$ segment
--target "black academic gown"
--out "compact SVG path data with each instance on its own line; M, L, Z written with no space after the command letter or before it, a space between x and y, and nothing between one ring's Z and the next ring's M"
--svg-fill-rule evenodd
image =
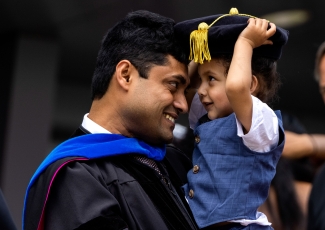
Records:
M191 167L190 161L183 153L169 146L164 162L156 162L160 170L160 174L151 167L142 163L132 155L124 155L84 161L76 161L72 158L64 159L58 161L49 166L30 190L30 197L27 202L25 228L27 230L37 229L39 216L44 212L44 229L48 230L83 229L108 229L112 230L129 229L157 230L178 229L188 230L197 228L180 188L186 181L186 173ZM47 192L47 184L51 183L50 179L61 164L72 160L61 168L51 186L51 190L44 210L42 204ZM86 132L79 128L73 136L81 135Z
M309 197L308 216L308 230L321 230L325 229L325 175L325 163L315 177L313 184L313 186Z

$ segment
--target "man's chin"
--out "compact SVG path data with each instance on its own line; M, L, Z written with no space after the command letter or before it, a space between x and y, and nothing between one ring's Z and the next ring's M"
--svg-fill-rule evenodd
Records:
M148 137L144 139L142 139L142 140L151 145L158 146L165 145L163 144L168 144L172 143L173 139L173 135L169 135L171 136L166 136L154 138L152 137Z
M173 135L169 135L171 136L167 136L162 139L161 138L160 144L169 144L173 142L173 137L174 139Z
M164 142L166 143L164 144L169 144L173 142L174 137L172 135L172 138L170 138Z

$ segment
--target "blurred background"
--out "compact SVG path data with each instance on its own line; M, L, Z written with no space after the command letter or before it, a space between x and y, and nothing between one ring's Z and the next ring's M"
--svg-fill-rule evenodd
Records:
M309 133L325 133L325 108L318 90L318 85L313 78L314 61L317 48L325 39L325 18L323 14L325 7L325 1L313 0L275 0L271 1L251 0L247 1L233 0L222 1L208 0L193 1L187 0L78 0L31 0L27 1L9 0L0 0L0 71L1 75L0 94L1 117L0 122L0 185L16 225L20 230L24 194L30 178L44 157L59 143L69 137L80 124L84 115L90 109L90 83L101 41L107 30L130 11L145 9L173 18L176 22L196 17L229 12L231 7L237 7L239 12L265 18L290 31L289 41L284 50L278 67L283 83L280 93L280 99L273 107L297 116ZM182 116L178 123L187 127L186 116Z

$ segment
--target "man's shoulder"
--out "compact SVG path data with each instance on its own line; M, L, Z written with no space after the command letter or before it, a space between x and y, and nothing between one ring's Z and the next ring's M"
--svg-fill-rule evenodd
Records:
M68 180L80 178L89 178L105 182L107 184L111 183L115 181L119 181L119 183L124 183L135 179L127 172L123 169L122 165L131 165L130 160L126 160L132 157L123 155L124 156L113 156L89 159L75 157L71 158L67 158L59 160L51 164L44 172L44 176L48 178L53 178L57 174L61 178Z

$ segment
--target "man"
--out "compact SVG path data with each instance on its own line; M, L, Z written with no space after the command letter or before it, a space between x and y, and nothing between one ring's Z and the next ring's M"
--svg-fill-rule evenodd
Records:
M184 167L182 154L165 158L165 144L172 141L175 122L179 114L188 111L184 93L189 81L187 74L187 58L182 52L174 39L174 21L156 14L145 11L136 11L129 14L109 30L103 41L98 57L92 83L92 104L89 114L85 114L81 127L75 132L74 137L58 146L45 160L37 170L28 187L25 202L23 229L27 230L38 229L54 230L61 229L110 229L114 230L131 229L165 230L170 229L197 229L180 189L184 175L179 175L179 170L172 166Z
M325 229L325 195L324 197L325 189L325 166L323 162L322 168L319 171L314 180L312 189L309 200L308 215L308 230L321 229ZM315 67L315 78L319 84L319 89L325 104L325 42L323 42L318 49L316 56ZM316 140L314 137L314 149L316 149L316 156L324 161L325 157L325 135L318 135Z
M283 153L283 156L292 159L296 159L308 156L310 157L314 157L321 160L325 160L325 135L319 134L298 134L290 131L286 131L286 142ZM314 74L315 79L318 83L320 92L325 104L325 41L319 47L316 54Z

